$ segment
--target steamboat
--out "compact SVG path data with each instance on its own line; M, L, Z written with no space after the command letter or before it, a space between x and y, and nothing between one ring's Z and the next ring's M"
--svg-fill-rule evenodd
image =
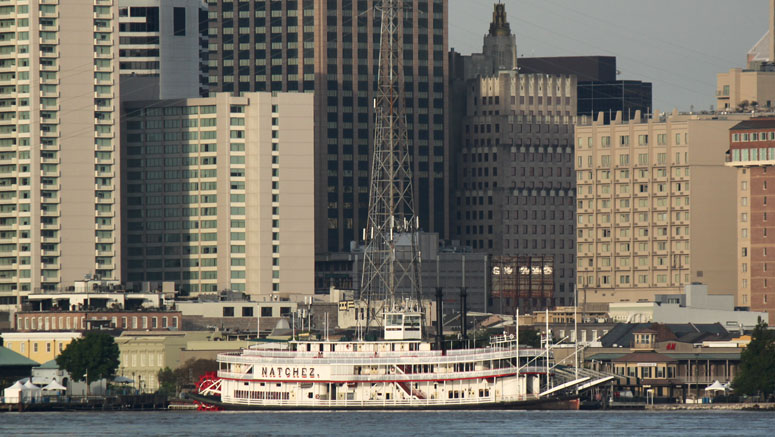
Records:
M449 350L432 349L433 343L420 340L419 315L391 313L385 325L385 341L291 341L279 348L264 349L259 344L239 352L218 354L219 371L205 376L198 384L198 392L192 396L201 410L240 409L273 410L364 410L417 409L434 410L457 409L578 409L578 397L565 391L590 379L583 378L553 387L552 354L549 349L520 348L517 337L505 335L493 337L485 347Z

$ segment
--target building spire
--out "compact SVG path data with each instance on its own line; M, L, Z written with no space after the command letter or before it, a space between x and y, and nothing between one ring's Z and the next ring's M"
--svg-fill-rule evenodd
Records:
M507 16L505 8L505 5L500 2L494 5L493 19L490 26L489 35L492 36L511 36L511 31L510 26L507 20Z

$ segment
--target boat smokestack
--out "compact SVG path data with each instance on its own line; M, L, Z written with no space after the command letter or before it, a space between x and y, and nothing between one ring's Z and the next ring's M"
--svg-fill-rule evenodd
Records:
M462 338L465 339L467 338L467 292L466 287L461 287L460 292L460 297L461 331Z

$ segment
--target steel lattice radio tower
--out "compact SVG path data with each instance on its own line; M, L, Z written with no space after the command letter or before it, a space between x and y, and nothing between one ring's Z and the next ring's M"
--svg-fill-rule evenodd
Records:
M403 0L382 0L377 10L381 15L381 40L377 97L375 101L375 126L368 220L364 235L366 246L363 264L360 298L367 301L367 327L372 317L379 321L382 313L389 311L420 311L420 254L418 250L418 220L415 215L411 169L401 88L403 84L402 51L399 14L403 6Z

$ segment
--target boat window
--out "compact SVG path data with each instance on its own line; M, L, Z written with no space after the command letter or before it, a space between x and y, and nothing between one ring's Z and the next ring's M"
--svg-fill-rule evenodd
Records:
M400 314L388 314L386 317L386 322L387 326L402 326L403 320L403 316Z

